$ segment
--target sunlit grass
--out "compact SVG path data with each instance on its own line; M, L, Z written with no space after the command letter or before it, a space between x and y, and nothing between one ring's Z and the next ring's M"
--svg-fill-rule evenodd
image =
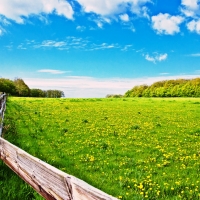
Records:
M10 141L31 154L66 172L86 181L90 184L120 199L196 199L200 198L200 176L200 99L145 99L141 98L119 99L45 99L23 98L10 98L7 104L5 119L7 130L5 137Z

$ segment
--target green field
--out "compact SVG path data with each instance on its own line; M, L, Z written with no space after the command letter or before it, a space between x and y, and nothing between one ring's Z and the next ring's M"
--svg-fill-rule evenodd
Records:
M153 98L87 99L60 99L14 98L8 99L5 117L5 131L4 138L23 149L29 153L43 160L67 173L75 176L100 189L120 199L128 199L126 200L138 199L200 199L200 98ZM28 189L30 196L26 199L39 199L39 197ZM0 187L4 186L4 191L9 190L6 186L6 181L0 181ZM14 192L14 185L11 189L10 193ZM28 195L24 189L23 195ZM5 175L0 172L0 177ZM22 189L26 186L21 186Z

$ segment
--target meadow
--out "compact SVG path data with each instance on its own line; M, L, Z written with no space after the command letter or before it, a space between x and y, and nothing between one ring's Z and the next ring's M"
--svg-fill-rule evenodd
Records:
M111 195L123 200L142 199L200 199L200 98L123 98L115 99L111 98L103 99L69 99L65 98L57 99L29 98L19 98L9 97L7 104L7 108L5 116L5 123L4 138L33 155L69 174L73 175L79 178ZM11 195L8 199L20 199L20 197L11 197L17 190L20 196L24 195L22 199L41 199L39 196L10 172L6 175L7 168L1 162L0 181L0 187L2 187L4 192L0 194L0 199L5 199L6 193ZM9 181L5 176L12 176Z

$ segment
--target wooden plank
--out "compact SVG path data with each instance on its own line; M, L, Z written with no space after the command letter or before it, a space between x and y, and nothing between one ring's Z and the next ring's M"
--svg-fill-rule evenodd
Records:
M42 196L46 199L51 200L112 200L117 200L117 199L97 189L83 181L73 176L67 174L29 154L21 149L10 143L2 138L0 138L0 158L19 176L30 185Z

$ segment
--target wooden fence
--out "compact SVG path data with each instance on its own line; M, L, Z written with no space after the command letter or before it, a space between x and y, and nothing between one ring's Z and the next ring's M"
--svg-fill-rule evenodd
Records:
M117 200L117 199L105 193L98 189L97 189L83 181L73 176L67 174L29 154L21 149L2 138L0 138L0 157L8 167L9 167L20 177L37 191L43 197L48 200ZM5 105L6 97L0 97L1 103L1 115L3 119L5 109Z
M6 107L6 95L5 94L1 94L0 97L0 138L2 134L3 124L4 114Z

